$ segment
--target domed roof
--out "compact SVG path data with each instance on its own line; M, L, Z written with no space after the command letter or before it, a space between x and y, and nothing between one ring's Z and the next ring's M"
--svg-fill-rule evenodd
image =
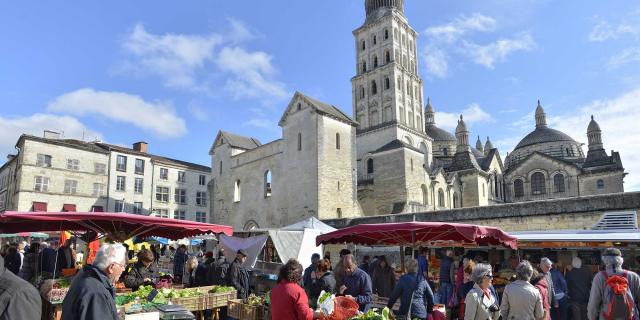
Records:
M468 133L469 132L467 128L466 124L463 119L463 117L464 116L460 115L460 119L458 120L458 124L456 128L456 135L459 133L464 133L464 132Z
M594 119L593 114L591 117L591 120L589 124L587 129L587 133L597 131L601 131L601 130L598 124Z
M576 141L566 134L558 130L553 129L546 127L537 127L534 131L530 133L521 140L517 145L514 150L528 146L541 143L566 141L570 142L577 143Z
M380 8L384 7L391 8L395 8L402 12L403 12L403 0L365 0L365 5L366 15L368 16Z
M445 141L449 142L449 141L454 143L456 142L456 138L449 132L438 127L434 125L427 125L425 128L425 133L435 141Z

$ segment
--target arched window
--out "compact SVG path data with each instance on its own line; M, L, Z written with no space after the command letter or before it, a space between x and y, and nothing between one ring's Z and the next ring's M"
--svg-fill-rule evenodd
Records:
M367 166L366 171L367 169L367 174L371 174L374 173L374 162L372 158L371 158L367 160Z
M371 81L371 91L372 95L378 94L377 93L377 85L375 80Z
M298 111L301 110L301 103L298 103L297 105L297 109Z
M373 45L376 45L377 43L377 38L374 34L373 39Z
M600 179L598 181L597 179L597 184L596 184L598 192L599 191L603 191L605 186L604 183L605 182L601 179Z
M389 37L389 31L390 30L386 29L384 31L384 38L386 41Z
M524 185L522 180L520 179L518 179L513 182L514 187L514 194L515 198L520 198L524 196Z
M424 185L421 185L422 197L422 203L423 205L427 205L428 203L428 191L426 185L422 184Z
M407 81L407 86L406 84L407 89L407 93L409 96L413 96L412 95L411 85L409 81Z
M556 174L554 177L554 192L558 193L565 192L565 186L564 175L560 174Z
M531 177L531 193L534 195L545 194L546 192L545 183L545 179L544 174L540 172L535 172Z
M298 151L301 151L302 149L302 134L300 133L298 133L297 140L297 145Z
M236 180L235 182L234 189L234 202L240 202L241 198L241 184L240 180Z
M385 77L384 82L384 89L386 90L390 89L390 81L388 77Z
M364 51L366 49L366 45L365 40L362 40L361 45L361 49Z
M412 129L414 126L414 122L413 111L410 109L408 113L409 125Z
M445 198L444 191L440 188L438 191L438 206L441 207L445 207Z
M394 28L394 35L397 40L399 34L398 32L398 29L396 28Z
M340 134L338 133L336 133L336 149L338 149L339 151L340 147Z
M459 206L458 201L458 197L457 193L454 193L453 198L453 208L458 208Z
M363 86L360 86L360 95L361 99L364 99L365 97L365 90Z
M367 70L366 61L363 61L362 64L362 72L365 73L366 73Z
M272 191L272 175L270 170L267 170L264 174L264 197L271 197Z
M377 56L374 56L374 68L378 67L378 60Z
M444 156L448 156L448 148L443 148L442 151Z
M389 63L391 62L391 58L390 58L391 56L389 51L386 51L385 54L385 63Z

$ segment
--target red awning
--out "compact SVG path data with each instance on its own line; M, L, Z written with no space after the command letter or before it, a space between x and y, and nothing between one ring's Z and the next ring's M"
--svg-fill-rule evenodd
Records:
M76 205L74 204L64 204L62 210L62 212L75 212L76 210Z
M116 241L123 241L134 236L146 237L157 236L175 240L210 233L223 233L227 235L232 235L233 231L232 227L228 226L203 223L183 220L179 220L124 213L90 212L83 213L75 212L62 213L58 212L5 212L0 215L0 233L10 233L40 231L41 232L66 230L75 231L91 231L108 236Z
M426 245L434 245L453 246L458 245L503 246L517 249L517 239L498 228L475 225L437 222L408 222L402 223L363 224L345 228L329 233L321 235L316 238L317 245L324 244L351 243L361 245L417 246Z
M41 202L33 202L32 207L32 211L37 212L46 212L47 210L47 203Z

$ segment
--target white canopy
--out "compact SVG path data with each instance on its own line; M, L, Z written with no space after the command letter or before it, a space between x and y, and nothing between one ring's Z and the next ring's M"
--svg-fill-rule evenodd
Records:
M282 230L297 230L301 231L305 229L309 229L318 230L323 233L327 233L335 231L336 229L324 223L315 217L311 217L301 221L282 228Z
M528 241L532 242L541 241L559 241L572 242L595 241L635 242L640 241L640 229L628 229L626 230L570 230L548 231L533 231L511 232L509 234L515 237L520 241Z

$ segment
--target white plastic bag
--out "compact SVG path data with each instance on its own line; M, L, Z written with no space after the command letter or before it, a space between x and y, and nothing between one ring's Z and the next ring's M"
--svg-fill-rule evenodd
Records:
M327 297L321 302L320 300L328 294L323 290L320 295L317 302L318 307L322 312L323 314L327 315L331 315L333 312L335 304L335 295L331 295Z

